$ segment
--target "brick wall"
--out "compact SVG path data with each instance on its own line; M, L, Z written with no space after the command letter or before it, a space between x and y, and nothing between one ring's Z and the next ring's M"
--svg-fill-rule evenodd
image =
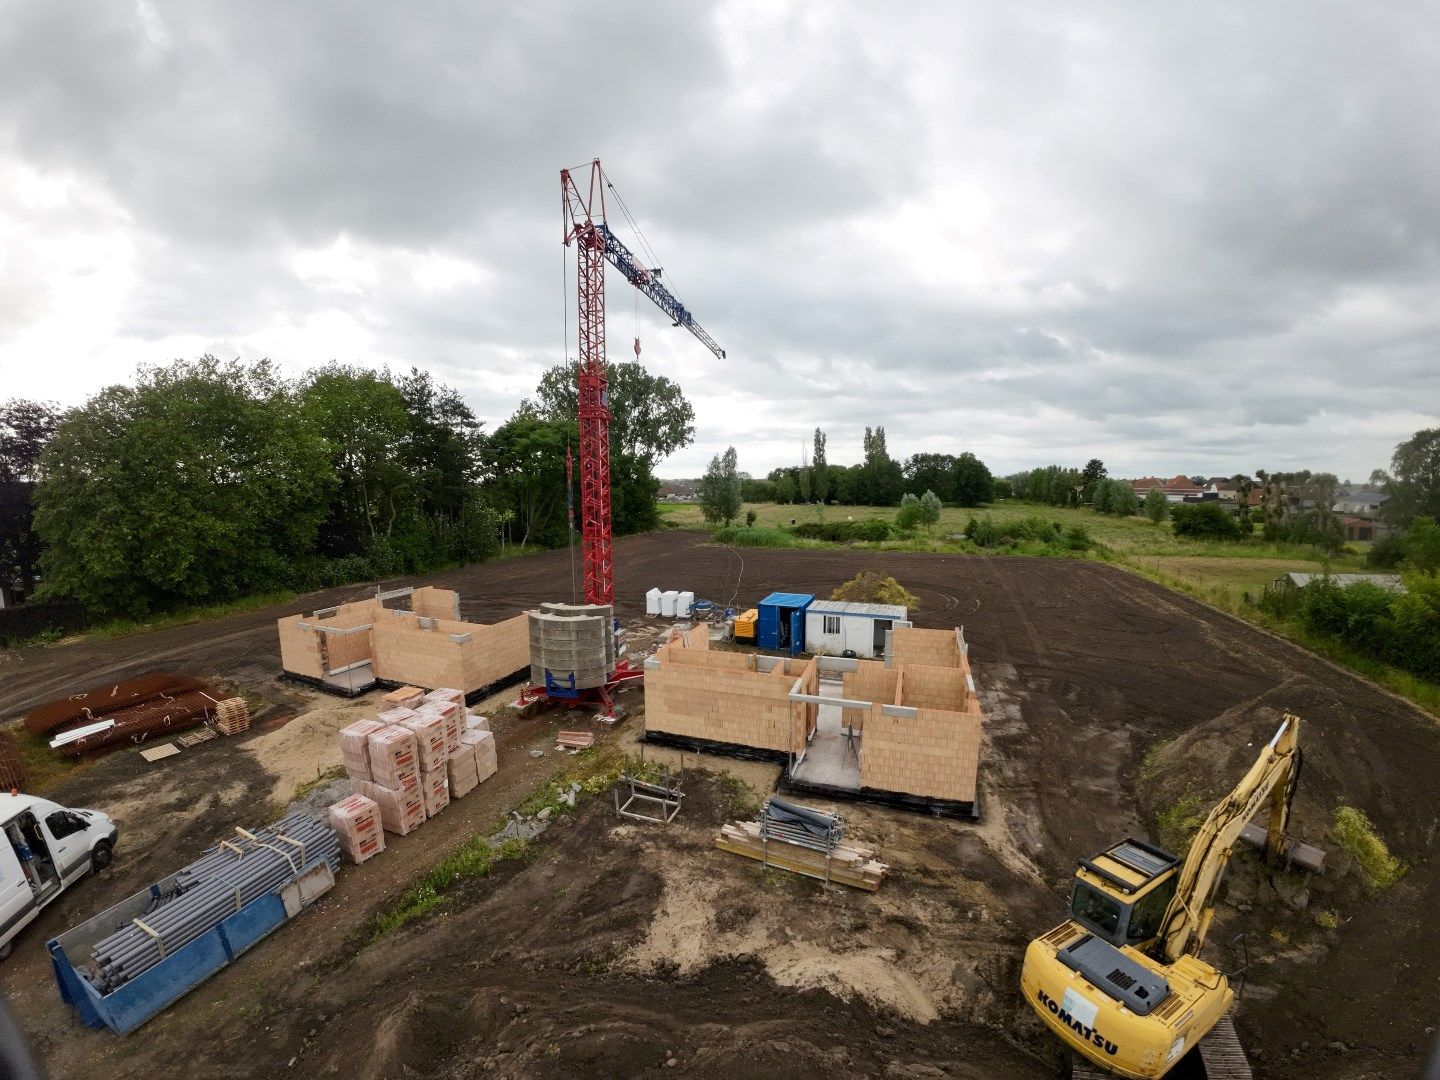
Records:
M891 647L891 659L894 666L906 666L911 664L940 667L960 667L964 660L959 648L957 631L897 627L892 630Z
M305 620L305 616L295 615L277 620L282 666L283 670L298 675L318 679L324 675L318 635L314 630L301 628L299 624Z
M878 705L866 720L861 751L861 783L865 787L937 798L974 802L979 758L981 719L979 711L959 712L920 708L915 718L885 715Z
M900 704L905 706L956 711L962 711L966 708L967 694L966 674L962 669L954 667L933 667L915 664L904 667Z
M805 678L808 692L813 693L818 679L815 661L778 665L769 673L751 670L753 659L743 654L689 649L680 641L673 641L656 654L660 666L645 670L645 721L647 730L770 750L787 751L793 748L796 724L804 725L808 710L789 701L788 695L797 678Z
M411 610L417 615L432 618L460 621L459 594L453 591L432 587L423 587L413 591L411 598Z
M897 694L900 672L895 668L889 668L882 662L861 660L854 672L845 672L842 677L843 696L848 699L898 705Z

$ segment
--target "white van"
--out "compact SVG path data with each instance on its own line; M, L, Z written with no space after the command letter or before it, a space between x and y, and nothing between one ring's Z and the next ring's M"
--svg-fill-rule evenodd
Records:
M0 961L6 958L13 949L13 938L38 915L40 910L88 871L104 869L111 861L118 831L113 819L100 812L86 809L69 809L37 796L0 793Z

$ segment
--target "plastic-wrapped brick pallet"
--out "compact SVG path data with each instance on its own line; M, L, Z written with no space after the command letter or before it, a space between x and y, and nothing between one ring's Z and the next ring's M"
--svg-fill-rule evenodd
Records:
M476 764L475 749L472 745L462 743L459 750L447 759L447 770L449 781L451 798L460 798L465 796L479 784L479 778Z
M398 791L373 783L356 781L354 785L356 792L375 802L379 807L382 825L385 831L404 836L418 828L426 819L424 794L420 787L418 780L410 790Z
M421 772L421 786L424 796L426 819L434 817L449 804L450 800L447 768L443 766L436 772Z
M479 782L484 782L498 770L498 759L494 737L490 732L471 729L464 733L461 738L462 742L474 747L476 755L477 777Z
M442 771L447 753L447 732L444 717L433 713L417 713L402 721L402 725L415 733L417 741L417 762L422 773Z
M329 820L339 837L341 849L354 864L360 864L384 850L385 845L380 809L375 801L362 795L353 794L329 807Z
M418 784L418 746L415 733L406 727L388 724L367 737L370 768L374 782L396 791L410 788Z
M445 736L445 749L447 755L458 749L460 733L463 729L463 707L445 699L426 700L417 711L418 716L439 718L442 722Z
M373 720L359 720L340 730L339 736L342 752L342 759L347 775L353 779L371 781L373 777L369 762L369 736L383 729L385 725Z

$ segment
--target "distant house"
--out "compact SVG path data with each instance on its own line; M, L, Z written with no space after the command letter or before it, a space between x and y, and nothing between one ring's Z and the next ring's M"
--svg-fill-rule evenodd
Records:
M1386 493L1369 489L1357 489L1341 495L1331 508L1335 513L1367 518L1378 517L1384 504L1390 498Z
M1393 574L1332 574L1327 578L1338 587L1345 588L1358 583L1367 583L1392 592L1401 593L1406 592L1401 576ZM1328 575L1302 572L1290 572L1275 579L1269 588L1276 591L1292 591L1304 588L1313 582L1326 577Z
M1132 489L1137 496L1142 499L1154 488L1164 489L1164 481L1154 477L1146 477L1130 481Z
M1204 489L1188 477L1182 475L1178 475L1163 482L1163 489L1168 501L1173 502L1199 501L1204 494Z
M1393 531L1386 525L1368 518L1342 514L1337 517L1337 521L1347 541L1370 542L1388 538Z

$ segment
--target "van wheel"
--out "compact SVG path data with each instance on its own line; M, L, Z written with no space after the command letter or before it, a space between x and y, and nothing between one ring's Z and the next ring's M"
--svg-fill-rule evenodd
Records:
M0 945L0 962L6 960L12 954L14 947L13 940Z
M112 844L108 841L100 841L92 852L92 871L97 873L107 868L112 863L113 857Z

